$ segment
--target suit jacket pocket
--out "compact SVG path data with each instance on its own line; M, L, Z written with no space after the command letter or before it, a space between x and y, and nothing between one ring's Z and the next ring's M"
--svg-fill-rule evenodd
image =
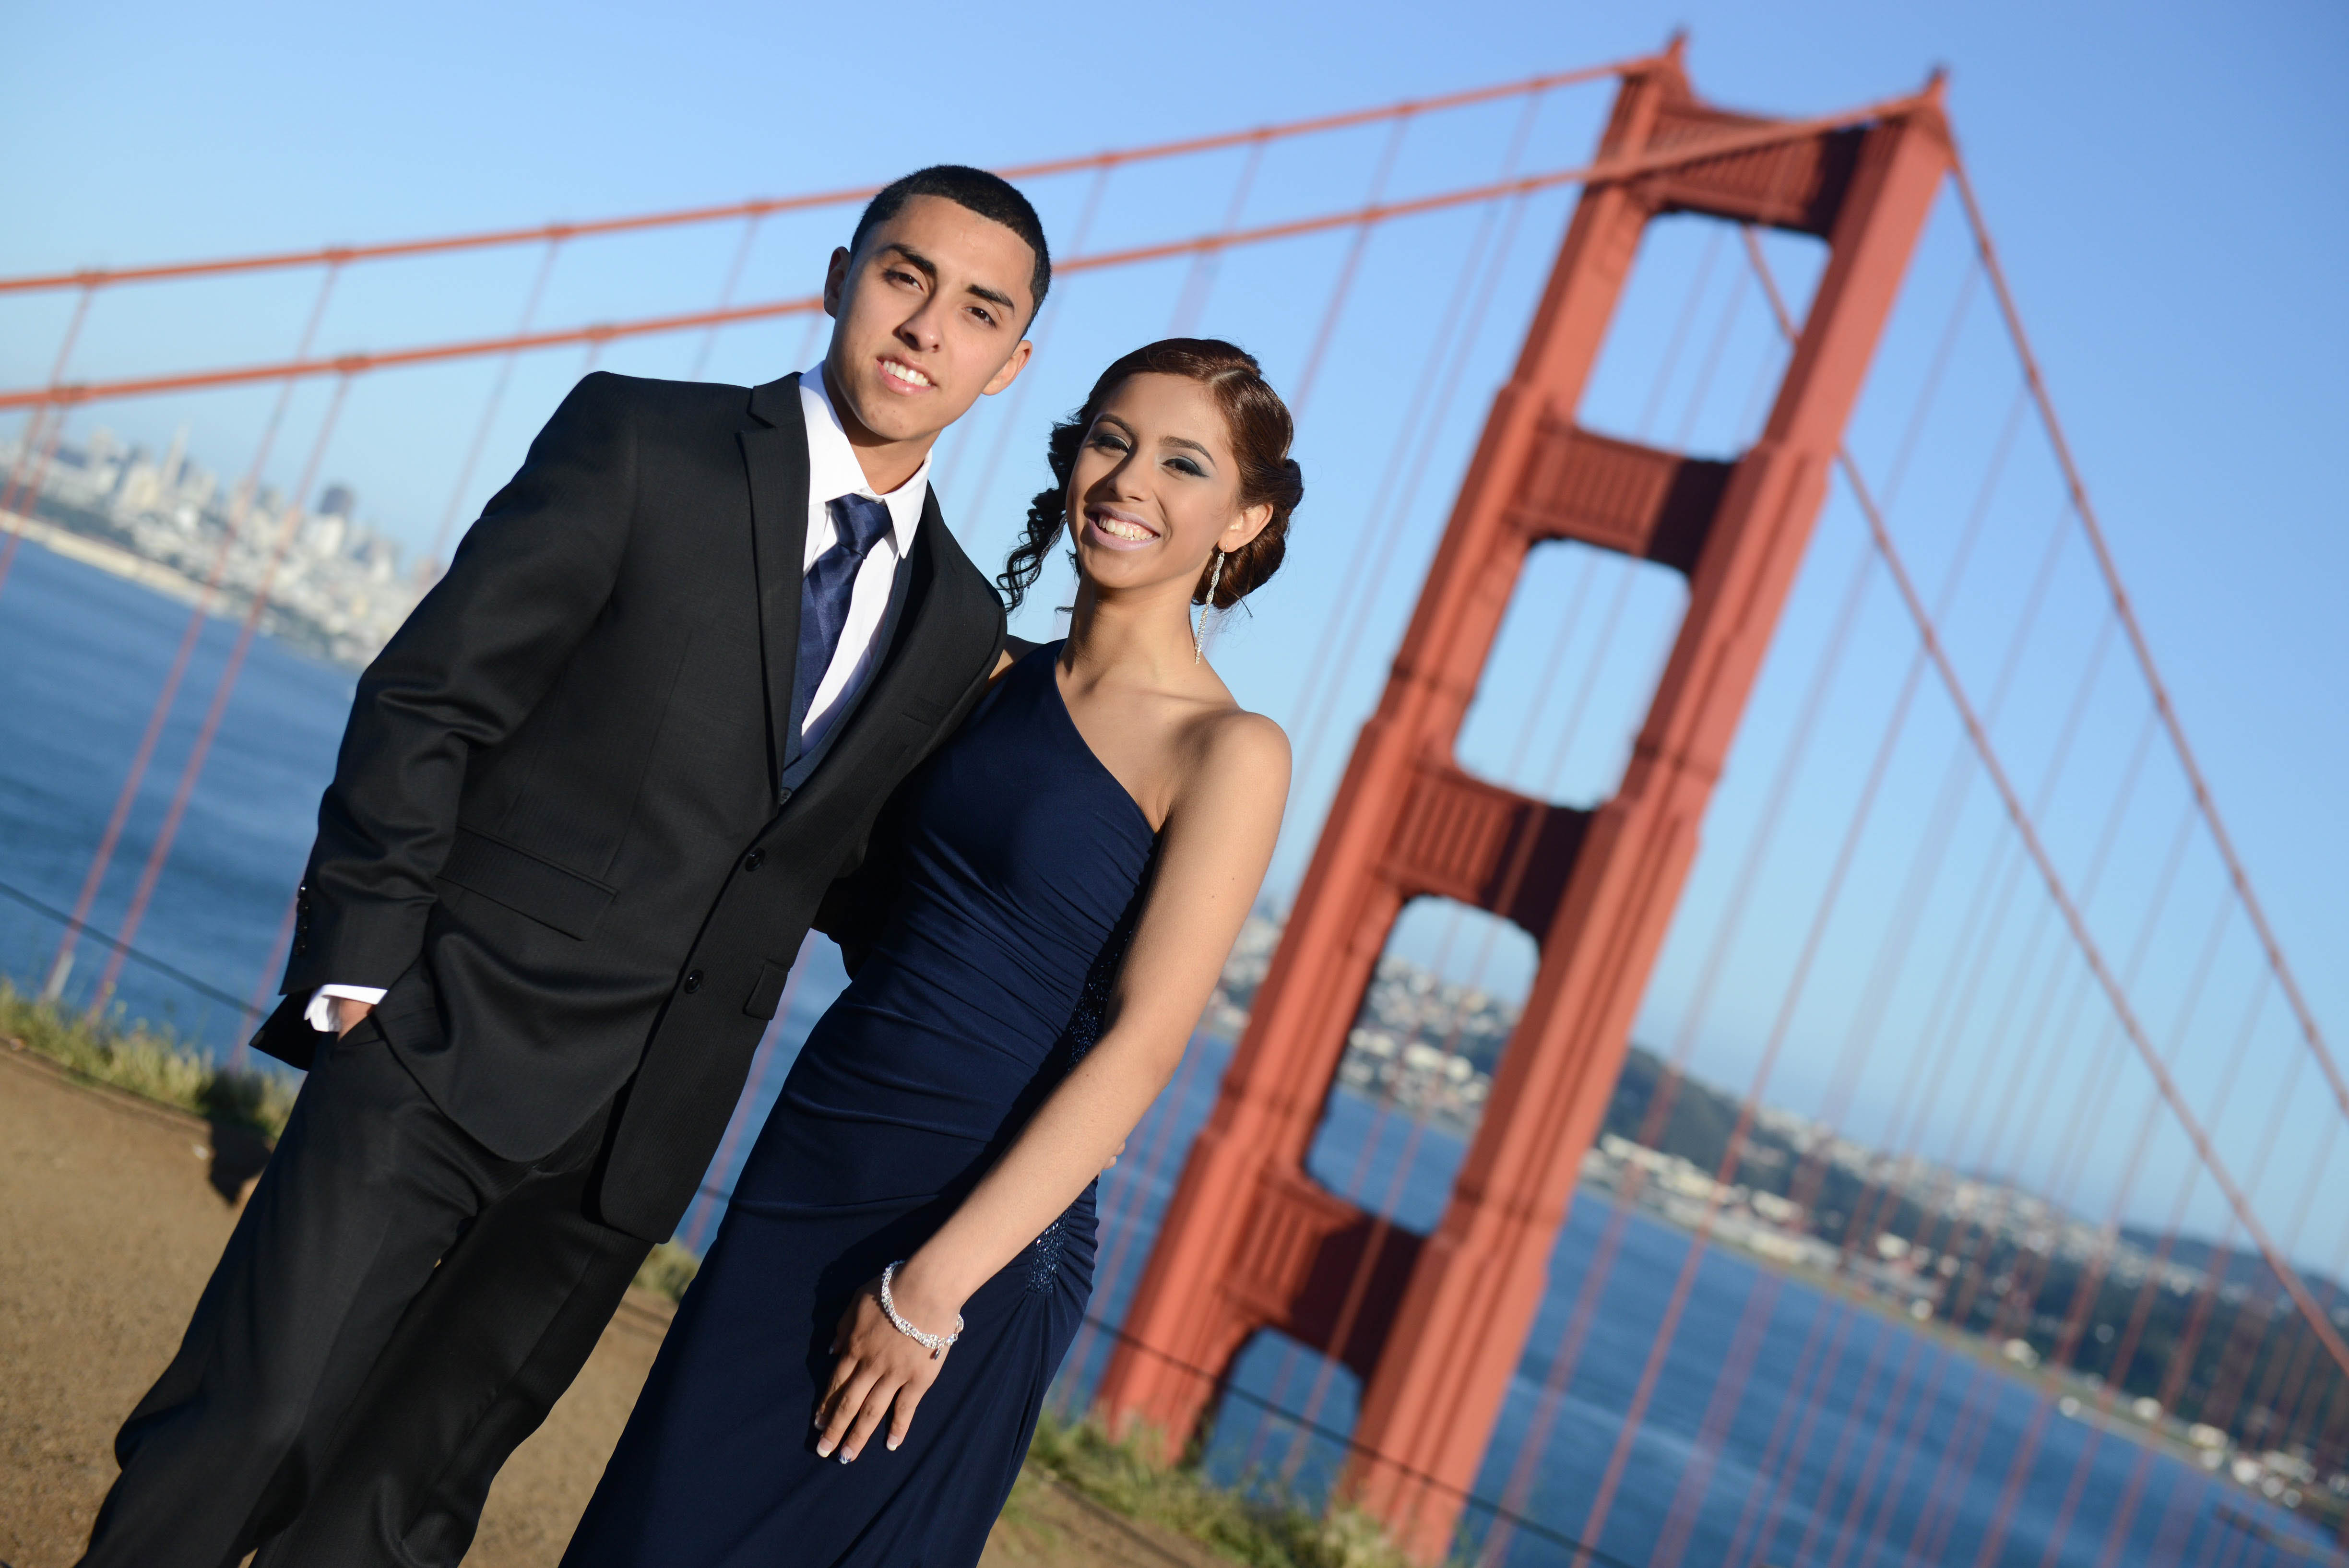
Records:
M616 889L488 836L460 827L440 878L480 895L574 939L588 940L616 896Z
M761 971L742 1008L745 1014L755 1018L771 1020L776 1015L792 964L767 961L762 962Z

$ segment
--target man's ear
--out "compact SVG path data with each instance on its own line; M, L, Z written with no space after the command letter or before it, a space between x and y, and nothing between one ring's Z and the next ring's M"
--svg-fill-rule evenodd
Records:
M1032 341L1023 337L1018 344L1006 362L982 389L982 395L994 395L1010 385L1030 359L1033 350Z
M823 292L823 306L826 315L838 319L852 259L850 249L837 246L831 254Z

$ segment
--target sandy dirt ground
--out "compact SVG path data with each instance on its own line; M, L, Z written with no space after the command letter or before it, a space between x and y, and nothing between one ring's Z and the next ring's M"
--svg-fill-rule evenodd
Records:
M109 1090L85 1085L0 1040L0 1568L66 1568L76 1560L96 1506L116 1473L109 1448L114 1428L165 1364L233 1220L235 1195L264 1154L249 1137ZM620 1430L667 1324L668 1303L638 1293L607 1329L595 1356L543 1429L519 1450L496 1484L468 1563L485 1568L553 1568ZM1201 1568L1220 1561L1190 1542L1138 1526L1032 1475L1024 1482L990 1542L984 1568L1119 1568L1127 1564Z

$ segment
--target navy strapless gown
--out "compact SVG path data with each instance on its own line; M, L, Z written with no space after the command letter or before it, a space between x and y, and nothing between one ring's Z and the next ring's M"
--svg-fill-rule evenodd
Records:
M1143 812L1081 739L1058 691L1053 646L1035 650L1006 672L964 727L918 775L904 817L903 880L875 948L810 1035L744 1168L719 1235L690 1289L564 1563L566 1568L961 1568L976 1563L1019 1468L1047 1389L1078 1328L1091 1289L1095 1242L1092 1188L967 1303L967 1326L895 1453L876 1434L852 1465L816 1457L812 1417L830 1376L832 1331L854 1292L930 1235L1099 1033L1102 1005L1137 915L1156 839Z

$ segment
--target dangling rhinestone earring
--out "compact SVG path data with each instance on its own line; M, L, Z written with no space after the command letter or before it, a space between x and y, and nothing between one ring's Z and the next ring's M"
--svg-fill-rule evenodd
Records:
M1215 608L1215 597L1219 581L1222 563L1226 554L1218 549L1215 552L1206 599L1195 627L1195 665L1202 661L1204 653L1204 631L1207 614Z

